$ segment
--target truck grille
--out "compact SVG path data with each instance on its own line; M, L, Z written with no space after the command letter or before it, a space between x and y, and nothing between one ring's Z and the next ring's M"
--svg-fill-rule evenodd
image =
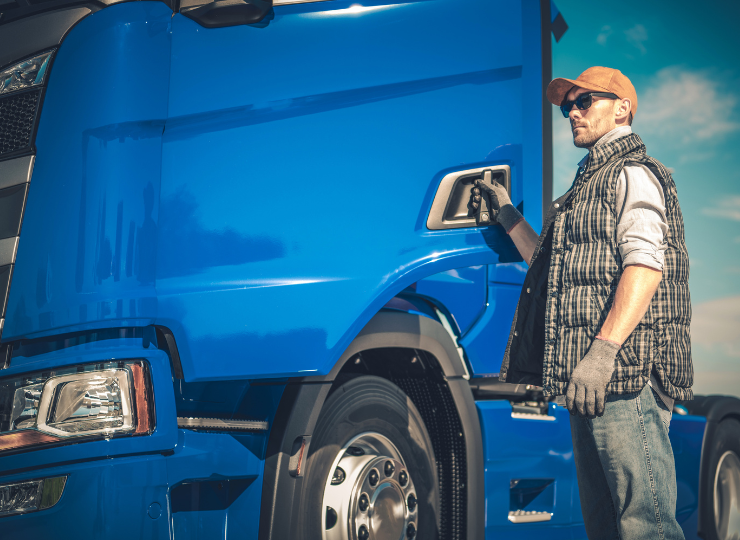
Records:
M8 96L0 99L0 158L12 153L20 153L31 148L33 131L36 119L41 93L40 89Z

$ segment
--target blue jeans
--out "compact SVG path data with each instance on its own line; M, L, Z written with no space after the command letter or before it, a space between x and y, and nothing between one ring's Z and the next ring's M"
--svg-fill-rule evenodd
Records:
M675 517L677 488L673 453L668 434L671 412L647 384L642 391L629 394L608 396L603 416L592 419L571 415L571 429L582 512L589 540L684 540L683 532Z

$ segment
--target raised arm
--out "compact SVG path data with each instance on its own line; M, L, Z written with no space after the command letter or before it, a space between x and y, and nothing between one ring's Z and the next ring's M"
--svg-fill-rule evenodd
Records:
M490 185L478 181L473 192L473 206L477 207L481 199L481 190L485 191L488 196L492 206L497 212L497 222L502 225L511 238L525 262L529 264L532 259L539 236L513 205L505 188L497 183Z

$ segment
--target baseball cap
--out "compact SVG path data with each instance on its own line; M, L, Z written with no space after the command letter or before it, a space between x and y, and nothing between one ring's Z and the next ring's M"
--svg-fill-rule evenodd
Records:
M549 101L557 106L561 105L565 97L572 87L576 86L597 92L609 92L617 95L622 99L630 99L632 106L631 111L634 119L638 103L635 89L630 80L617 69L595 66L587 69L574 80L562 78L557 78L551 81L547 88L546 95Z

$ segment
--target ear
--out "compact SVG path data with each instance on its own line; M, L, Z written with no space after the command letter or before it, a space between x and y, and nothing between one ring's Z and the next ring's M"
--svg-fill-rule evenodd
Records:
M617 125L627 125L632 106L631 100L627 99L622 99L616 101L614 113L615 113L615 121Z

